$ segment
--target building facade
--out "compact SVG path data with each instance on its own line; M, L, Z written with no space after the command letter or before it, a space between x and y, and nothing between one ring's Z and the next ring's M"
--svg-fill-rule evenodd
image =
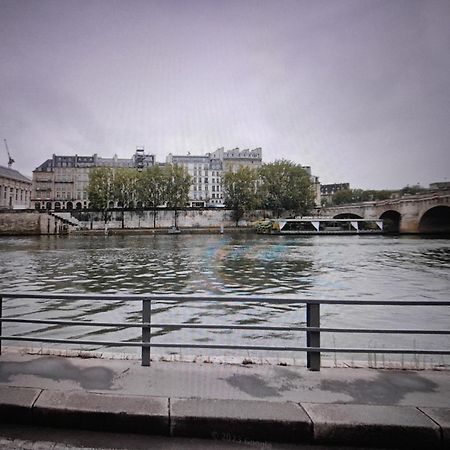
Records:
M431 183L429 184L429 188L433 190L450 190L450 182L446 181L442 181L444 182L437 182Z
M33 171L32 206L37 209L65 210L80 209L85 209L90 207L88 195L89 175L90 170L95 167L128 168L134 168L141 170L156 164L154 155L145 153L143 148L139 147L131 158L120 158L116 155L112 158L103 158L95 154L91 156L64 156L54 155ZM262 148L226 150L222 147L212 152L201 155L193 155L189 153L182 155L168 154L165 164L174 164L184 167L191 177L192 181L189 193L189 205L195 207L224 207L223 175L227 172L237 172L241 167L259 168L262 164ZM320 206L321 191L318 177L312 175L311 166L302 166L308 172L315 194L316 205Z
M27 209L31 207L31 201L32 181L27 177L16 170L2 166L0 166L0 209Z
M189 192L190 206L195 206L199 207L208 206L215 206L219 207L224 206L223 179L224 172L231 171L236 172L239 168L244 166L256 168L262 165L262 150L259 148L252 150L240 150L237 148L227 151L222 148L220 148L215 151L204 155L192 155L189 153L185 155L175 155L169 154L166 159L166 164L176 164L185 167L192 179L191 187Z
M335 183L333 184L323 184L320 186L320 190L322 201L323 204L326 205L331 204L333 195L338 192L344 190L349 190L350 188L350 184L348 183Z
M54 155L33 171L33 184L31 201L35 209L50 209L61 210L84 209L89 208L89 201L87 192L89 181L89 172L94 167L135 168L139 170L154 165L155 161L154 155L144 153L144 149L140 146L131 158L120 158L116 155L112 158L103 158L95 154L91 156L62 156Z
M312 174L312 170L310 166L302 166L302 167L308 174L310 178L310 181L314 194L315 207L320 207L321 203L321 186L319 181L319 177L316 176Z

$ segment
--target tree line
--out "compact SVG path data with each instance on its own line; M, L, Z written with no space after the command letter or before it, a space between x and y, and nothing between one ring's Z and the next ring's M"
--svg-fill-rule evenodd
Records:
M179 209L186 206L189 200L188 194L191 183L191 178L186 169L176 165L168 165L164 166L152 166L142 171L138 171L133 168L121 168L97 167L91 170L89 176L88 195L92 208L102 211L105 224L109 218L108 210L115 205L121 209L140 207L152 208L154 212L154 228L156 224L156 218L158 206L165 205L175 211L175 226ZM122 228L123 226L123 213L122 215Z
M374 190L352 189L341 190L332 195L331 205L338 205L368 201L385 200L391 198L392 194L397 194L401 196L406 195L412 195L422 193L427 191L427 189L418 185L406 186L399 190Z
M189 191L192 180L186 169L177 165L166 165L164 166L152 166L140 172L132 168L120 168L98 167L91 170L89 178L88 195L92 207L103 212L105 223L108 219L108 211L113 204L121 208L147 207L154 209L154 225L155 227L158 207L164 205L175 211L175 227L178 210L189 204ZM315 196L308 172L299 165L287 160L281 160L265 164L256 169L244 165L234 172L230 171L223 174L223 187L225 207L232 209L236 226L247 210L255 209L270 209L278 217L285 211L303 215L308 213L315 205Z
M288 211L296 215L304 215L310 212L315 206L315 195L309 174L301 165L285 160L279 160L272 163L264 164L256 170L249 167L242 167L236 172L228 172L224 174L225 206L233 210L234 219L237 223L247 210L258 209L271 210L277 218L284 212Z

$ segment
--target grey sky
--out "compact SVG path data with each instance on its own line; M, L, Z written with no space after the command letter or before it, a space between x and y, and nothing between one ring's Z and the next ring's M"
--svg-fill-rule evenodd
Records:
M0 138L6 137L16 163L14 167L26 174L54 153L130 156L140 144L162 161L167 153L203 153L220 147L263 148L264 161L285 158L310 166L323 183L349 181L354 188L394 188L416 183L450 180L450 0L428 0L228 1L212 0L132 1L46 1L0 0ZM6 151L0 150L0 164L6 165Z

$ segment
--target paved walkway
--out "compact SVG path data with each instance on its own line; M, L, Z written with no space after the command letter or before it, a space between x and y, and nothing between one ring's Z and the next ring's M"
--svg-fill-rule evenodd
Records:
M304 442L414 448L444 448L450 444L450 371L415 371L325 368L318 372L310 372L303 367L285 366L166 362L155 362L149 367L142 367L137 360L88 359L7 353L0 356L0 419L43 425L117 430L195 438L201 437L266 441Z

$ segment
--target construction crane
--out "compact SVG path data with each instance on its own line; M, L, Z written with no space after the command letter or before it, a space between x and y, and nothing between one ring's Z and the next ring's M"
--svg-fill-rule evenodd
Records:
M15 162L13 158L11 157L8 146L7 141L8 140L4 139L4 142L6 150L8 157L8 168L11 168L12 164Z

